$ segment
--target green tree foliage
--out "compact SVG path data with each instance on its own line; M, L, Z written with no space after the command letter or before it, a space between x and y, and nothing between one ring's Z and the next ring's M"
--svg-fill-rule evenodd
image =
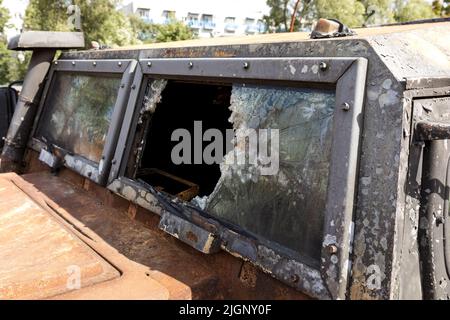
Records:
M108 46L120 46L137 43L130 20L121 12L116 9L119 3L117 0L74 0L73 3L79 7L81 12L81 16L82 30L85 35L86 44L89 46L92 40ZM29 4L26 10L24 22L24 28L28 30L65 31L71 31L68 22L67 8L72 2L64 0L30 0Z
M23 79L26 69L28 56L23 53L14 52L7 49L7 41L6 37L4 33L7 23L9 19L9 13L7 9L2 6L2 0L0 0L0 85L4 85L8 84L13 81ZM22 59L17 58L21 55Z
M270 9L269 15L264 16L265 23L269 29L276 32L280 32L289 30L289 22L291 11L289 7L291 0L267 0L267 4Z
M445 17L449 17L450 15L450 0L434 0L432 3L432 5L433 11L436 16Z
M363 25L364 21L365 7L360 1L354 0L328 1L329 0L316 0L315 3L318 17L327 18L333 18L338 20L350 27L355 27Z
M6 8L2 7L2 0L0 0L0 85L7 83L9 79L9 70L8 65L10 62L10 58L9 53L6 48L6 40L3 33L7 22L9 19L9 14Z
M139 16L135 15L128 15L135 37L144 43L165 42L174 41L187 40L195 38L195 35L189 27L183 23L172 18L169 23L165 24L158 24L148 23L142 20Z
M194 34L190 28L180 21L175 20L171 20L170 22L166 24L156 25L155 28L156 33L155 36L155 42L163 42L176 41L194 39Z
M437 0L445 3L439 7L436 5L433 6L425 0L342 0L338 1L320 0L302 0L300 8L296 17L295 30L299 30L303 27L311 27L313 21L319 18L333 18L338 20L351 27L356 27L372 25L377 25L390 23L432 18L440 15L445 16L450 6L444 4L450 2L450 0ZM289 30L291 17L295 0L267 0L267 4L270 9L269 15L265 16L264 19L270 32L283 32Z
M400 22L415 21L413 20L427 19L436 17L432 7L429 3L424 0L409 0L407 1L403 1L397 5L395 16L396 21Z
M365 10L364 17L364 24L365 26L385 24L391 23L395 22L393 10L394 4L392 0L363 0L359 1L364 5Z
M146 23L136 15L126 15L117 9L122 1L116 0L76 0L72 1L62 0L31 0L27 8L24 21L24 27L28 30L40 30L69 31L67 8L72 3L80 7L81 15L82 31L84 32L87 46L89 46L92 41L96 41L103 45L110 46L110 47L137 44L144 42L165 41L172 41L190 39L194 37L190 29L182 23L175 20L166 25L159 25Z

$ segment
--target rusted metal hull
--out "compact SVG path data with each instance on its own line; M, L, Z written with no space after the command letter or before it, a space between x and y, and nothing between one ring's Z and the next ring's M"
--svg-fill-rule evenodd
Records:
M247 263L224 252L211 255L204 255L158 230L159 217L128 202L66 169L57 177L42 169L37 159L37 154L31 153L29 171L39 171L20 176L5 173L0 180L13 185L17 193L30 200L43 215L55 220L60 229L65 230L74 238L70 241L78 243L98 260L97 264L103 266L112 272L85 278L82 271L82 287L78 290L68 290L66 287L69 274L63 273L58 282L60 290L45 294L41 292L37 286L31 287L20 296L9 296L13 299L22 298L91 299L244 299L306 299L305 295L284 285ZM11 282L16 286L25 270L13 267L5 258L0 257L0 262L11 274ZM49 259L65 246L65 242L56 242L51 245L42 245ZM57 267L65 266L57 261L52 264L42 263L41 268L52 275ZM84 260L78 261L76 256L66 255L68 265L83 265ZM29 270L36 268L34 255L22 256L24 261L28 261ZM13 208L19 207L6 194L1 203L6 208L6 203ZM36 274L33 279L34 283L42 283L46 278L41 274ZM29 224L29 219L25 219L21 225L39 229L39 225ZM10 229L5 241L14 241L14 231ZM29 238L20 240L21 245L28 246ZM7 283L0 280L0 293ZM55 231L51 231L46 234L51 240ZM21 259L13 254L12 259Z

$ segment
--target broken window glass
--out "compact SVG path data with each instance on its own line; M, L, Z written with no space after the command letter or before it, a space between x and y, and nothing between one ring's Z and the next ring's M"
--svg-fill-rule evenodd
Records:
M75 154L80 155L98 164L102 155L107 133L111 120L121 81L120 75L98 75L63 73L57 72L54 77L51 89L50 88L44 109L37 129L36 138L44 140Z
M282 245L308 258L313 263L320 261L324 215L326 199L332 135L332 122L335 103L335 91L299 88L233 85L230 108L232 112L230 120L237 133L234 150L228 153L221 165L221 176L212 194L201 202L206 206L205 210L214 216L232 223L259 236ZM239 140L239 129L250 129L278 129L279 169L269 174L262 172L263 165L236 162L236 155L249 150L249 140ZM263 146L264 140L258 139L258 152L268 146ZM269 144L276 143L273 136L267 133ZM228 161L230 157L234 157L235 161ZM238 143L244 141L248 143Z

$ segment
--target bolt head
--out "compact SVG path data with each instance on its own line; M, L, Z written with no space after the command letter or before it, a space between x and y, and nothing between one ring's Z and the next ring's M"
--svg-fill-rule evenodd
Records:
M121 67L122 66L122 62L118 62L118 66Z
M350 109L350 104L346 102L342 104L342 110L345 111L349 111Z
M326 62L320 62L319 67L321 71L324 71L328 69L328 66Z
M248 62L244 62L243 64L243 68L246 69L250 68L248 67L250 66Z
M189 68L193 68L193 62L189 62L188 65Z
M96 67L97 63L95 61L92 63L94 67L95 65Z
M72 65L75 65L76 64L75 61L72 61Z
M331 254L336 254L338 250L337 246L333 244L332 244L328 246L327 249L330 255Z
M152 62L148 62L147 65L149 67L153 66L152 65Z

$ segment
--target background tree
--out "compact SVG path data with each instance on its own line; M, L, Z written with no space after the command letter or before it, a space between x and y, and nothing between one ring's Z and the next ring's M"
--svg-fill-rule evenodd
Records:
M394 17L393 9L395 5L393 0L361 0L360 2L364 5L365 9L364 18L364 24L365 26L385 24L391 23L395 22Z
M317 17L324 18L333 18L338 20L350 27L362 26L364 22L365 7L360 1L356 0L343 0L337 1L319 0L315 0L316 9L316 13Z
M2 0L0 0L0 85L6 84L9 80L9 70L8 65L10 62L10 58L9 53L6 48L6 38L4 35L4 31L6 24L9 19L9 14L7 9L2 6Z
M172 20L167 24L156 25L156 29L155 42L161 42L176 41L192 39L195 37L191 29L180 21Z
M24 73L25 75L27 65L26 56L24 53L7 50L7 41L5 33L5 28L7 27L7 23L9 19L9 13L7 9L2 6L3 0L0 0L0 85L6 85L13 81L23 79ZM20 56L23 59L19 59Z
M441 7L433 6L425 0L342 0L338 1L320 0L301 0L299 12L295 16L296 19L294 27L294 31L303 30L309 30L315 20L319 18L334 18L351 27L356 27L385 24L390 23L432 18L440 15L445 16L450 11L449 6L445 4L450 2L450 0L437 0L443 2ZM284 32L289 30L290 18L292 15L296 0L267 0L267 4L270 9L269 14L264 19L268 27L268 32Z
M130 20L121 12L116 9L120 1L114 0L74 0L73 4L78 5L81 12L81 16L82 30L85 36L86 45L90 46L91 41L96 41L107 46L120 46L138 43L134 35ZM24 29L29 30L60 31L71 31L68 22L67 8L73 2L64 0L30 0L30 1L25 13L24 24Z
M432 5L433 11L436 16L445 17L446 17L450 16L450 0L434 0L432 3Z
M432 5L424 0L408 0L406 1L401 1L397 3L395 15L395 20L399 22L404 22L432 18L437 17L433 11Z
M281 32L289 30L289 21L291 13L289 9L290 0L267 0L267 4L270 8L269 15L264 16L264 20L268 28L272 32Z

